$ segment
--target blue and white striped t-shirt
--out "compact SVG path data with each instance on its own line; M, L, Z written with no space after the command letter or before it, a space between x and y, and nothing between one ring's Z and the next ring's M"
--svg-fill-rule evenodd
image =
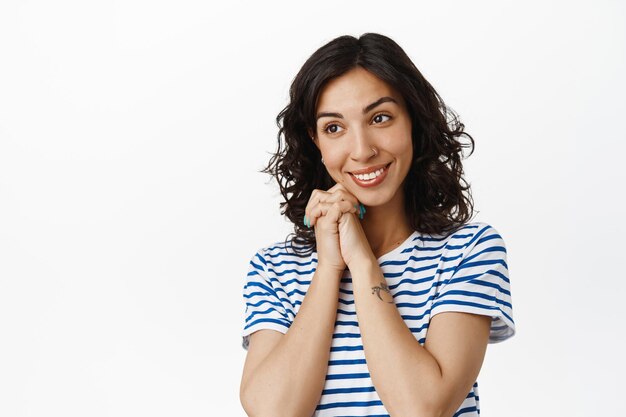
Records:
M416 231L398 247L377 259L398 309L407 326L422 346L426 341L429 320L439 312L453 311L492 316L489 343L498 343L511 337L515 334L505 243L496 230L486 223L472 222L448 236L420 234ZM246 306L242 346L247 349L250 334L261 329L270 329L286 333L299 309L317 266L317 252L305 257L299 257L281 242L259 250L251 259L244 291ZM314 416L384 416L388 414L372 383L366 362L355 308L350 271L346 269L341 280L336 320L325 384ZM478 386L476 381L454 416L478 417L480 412Z

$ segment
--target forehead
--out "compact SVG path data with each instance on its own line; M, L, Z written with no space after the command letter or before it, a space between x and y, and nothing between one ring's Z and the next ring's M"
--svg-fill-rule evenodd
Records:
M398 103L402 103L402 97L388 84L370 72L359 66L334 79L330 80L322 90L320 94L316 111L337 111L341 110L346 111L357 110L359 114L364 106L384 96L390 96L396 99Z

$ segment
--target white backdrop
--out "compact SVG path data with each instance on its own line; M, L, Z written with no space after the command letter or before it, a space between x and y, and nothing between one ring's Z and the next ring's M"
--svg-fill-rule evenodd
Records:
M372 2L368 1L262 2L144 1L1 1L0 6L0 416L244 416L237 394L245 353L240 344L244 315L242 291L249 259L257 249L282 239L293 229L279 213L279 187L261 172L276 144L275 116L287 103L288 85L311 52L339 35L379 32L396 39L476 139L476 151L464 164L479 213L475 219L493 224L507 244L517 336L501 344L489 345L479 380L482 416L611 416L622 407L623 344L625 276L621 265L625 235L623 199L625 139L626 7L623 1Z

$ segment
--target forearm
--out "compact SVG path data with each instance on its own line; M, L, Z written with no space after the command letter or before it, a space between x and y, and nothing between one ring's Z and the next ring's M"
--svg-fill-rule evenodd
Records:
M381 283L386 284L385 279L376 261L359 262L351 271L356 309L366 358L372 381L383 403L392 416L409 416L413 415L428 416L436 410L437 396L442 379L440 367L434 357L418 342L404 322L392 298Z
M324 386L336 316L337 304L341 274L337 272L323 269L318 266L307 292L290 328L275 347L253 372L243 391L250 415L262 417L267 416L307 416L313 414Z

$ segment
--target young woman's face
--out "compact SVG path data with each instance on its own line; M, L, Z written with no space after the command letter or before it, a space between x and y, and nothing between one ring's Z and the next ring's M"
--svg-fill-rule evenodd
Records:
M361 67L356 68L330 81L321 92L316 112L317 122L315 136L315 142L321 153L326 168L332 178L338 183L342 183L359 201L368 206L378 206L389 202L395 198L402 198L404 180L411 166L413 155L411 133L411 121L406 109L402 96L381 80ZM372 175L367 175L360 180L352 173L363 170L374 173L380 177L368 180Z

